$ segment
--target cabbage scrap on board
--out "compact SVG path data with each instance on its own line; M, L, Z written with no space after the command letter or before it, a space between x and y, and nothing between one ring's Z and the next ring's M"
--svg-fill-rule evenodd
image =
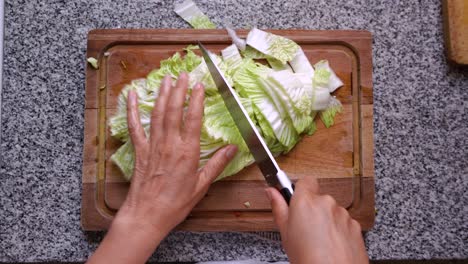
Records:
M216 25L198 8L194 2L190 0L187 0L175 6L175 12L191 25L194 29L215 29Z
M272 153L276 156L290 151L301 139L304 134L312 135L316 130L315 116L319 116L327 128L333 125L336 114L342 111L342 106L338 99L329 94L343 84L325 60L320 61L313 67L300 47L292 40L254 28L248 35L247 41L235 36L235 30L229 33L234 43L222 50L220 55L213 56L215 62L235 91ZM150 116L159 92L159 87L164 76L169 74L174 82L181 72L188 72L190 86L185 105L187 106L191 89L196 82L204 83L205 89L204 114L200 139L200 155L199 166L203 167L216 151L229 144L236 144L240 150L218 178L219 179L235 174L255 161L246 145L212 79L204 59L192 52L199 47L191 45L184 49L184 55L178 52L171 57L160 62L160 67L150 72L145 79L138 79L125 86L118 98L117 112L110 118L109 123L111 135L124 143L110 158L118 166L127 180L131 179L134 163L134 150L128 132L126 112L128 90L135 90L138 96L138 108L143 128L148 134L150 123ZM266 59L267 65L257 62L256 58Z

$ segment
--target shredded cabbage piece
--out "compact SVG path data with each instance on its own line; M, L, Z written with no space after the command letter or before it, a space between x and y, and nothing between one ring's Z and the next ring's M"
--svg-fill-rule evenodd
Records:
M313 77L314 75L314 69L307 58L303 50L299 47L293 59L289 62L294 72L307 74L308 76Z
M175 12L186 21L193 27L197 29L215 29L216 25L200 10L194 2L190 0L187 0L175 6Z
M99 68L98 61L97 59L93 57L89 57L88 59L87 57L87 61L94 69L98 69Z
M242 51L246 49L246 40L241 38L237 36L236 32L232 29L228 27L226 29L233 42L233 44L235 44L238 49Z
M284 64L285 63L292 60L295 56L300 46L293 41L284 37L260 30L254 27L249 33L246 40L246 44L254 48L260 52L263 53L280 61Z
M314 65L316 70L317 71L321 71L325 72L327 77L323 77L325 78L325 80L321 80L320 85L323 87L328 88L329 92L331 93L335 91L335 90L343 85L343 82L339 79L335 73L329 65L329 62L326 60L322 60L320 61Z
M337 98L333 96L330 100L328 105L326 109L320 112L320 118L326 127L328 128L334 124L334 121L336 114L342 112L343 108L341 103Z

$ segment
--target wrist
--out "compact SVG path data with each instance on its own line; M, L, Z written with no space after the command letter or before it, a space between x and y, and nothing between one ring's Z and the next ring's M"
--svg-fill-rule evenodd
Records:
M139 222L127 217L119 212L113 222L103 241L88 263L143 263L148 259L160 243L168 233L161 230L157 230Z
M140 239L144 239L146 242L150 242L154 241L159 243L164 237L168 235L171 230L171 228L162 221L158 219L151 218L143 216L140 216L134 212L125 210L119 210L119 211L112 223L111 230L124 236L128 236L130 234Z

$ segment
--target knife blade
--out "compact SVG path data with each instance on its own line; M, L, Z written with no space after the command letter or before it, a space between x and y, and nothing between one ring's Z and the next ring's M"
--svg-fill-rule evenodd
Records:
M209 51L199 42L198 43L210 73L227 108L249 149L252 154L266 181L269 185L278 189L285 199L288 204L294 192L294 186L284 171L280 169L276 161L247 112L241 103L236 93L226 80L222 73L212 59Z

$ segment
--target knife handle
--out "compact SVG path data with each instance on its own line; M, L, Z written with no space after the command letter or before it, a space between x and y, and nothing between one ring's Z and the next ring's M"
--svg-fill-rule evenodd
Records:
M280 192L284 198L288 205L289 205L290 201L291 197L292 199L292 194L289 189L290 188L282 188L280 191ZM291 187L294 191L295 187L294 184L291 184Z
M294 185L290 180L288 176L281 170L280 169L277 173L277 177L279 185L277 188L280 192L284 198L288 205L292 196L293 195L295 186Z

